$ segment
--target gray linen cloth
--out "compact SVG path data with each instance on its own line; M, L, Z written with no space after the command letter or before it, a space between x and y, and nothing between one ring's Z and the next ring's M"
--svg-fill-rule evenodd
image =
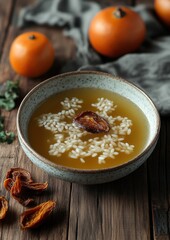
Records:
M73 70L96 70L110 73L116 76L119 76L141 87L152 99L156 105L161 115L170 115L170 32L166 28L159 20L156 16L152 7L148 5L139 5L133 9L140 14L146 24L147 30L147 35L145 40L140 49L134 53L127 54L119 58L114 60L103 58L92 49L89 44L87 34L89 23L92 18L100 9L99 3L91 2L84 0L37 0L34 5L28 6L21 10L18 20L19 27L24 27L31 23L53 26L61 26L64 30L64 34L71 37L75 40L77 48L77 55L73 60L64 66L62 72Z

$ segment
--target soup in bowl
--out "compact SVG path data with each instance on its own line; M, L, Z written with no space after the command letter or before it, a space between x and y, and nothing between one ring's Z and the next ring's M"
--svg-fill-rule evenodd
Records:
M133 84L125 80L105 73L89 71L78 71L59 75L49 79L41 83L29 92L22 102L19 109L17 117L17 130L20 143L25 153L32 162L49 173L64 180L85 184L91 184L102 183L112 181L127 175L136 169L149 157L156 145L158 139L160 127L160 119L156 108L150 98L140 89Z

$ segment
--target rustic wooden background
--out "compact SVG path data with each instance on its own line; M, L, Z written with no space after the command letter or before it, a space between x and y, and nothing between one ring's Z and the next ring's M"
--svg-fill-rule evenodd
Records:
M160 138L155 151L145 164L136 171L128 176L115 182L93 186L84 186L73 183L65 182L48 175L40 169L33 165L23 152L17 139L12 145L0 144L0 165L1 169L0 180L0 195L6 196L9 201L9 211L5 220L0 223L0 240L35 240L39 239L60 240L156 240L166 240L170 239L170 157L170 118L162 118L162 124ZM74 55L75 51L74 42L70 39L64 37L61 30L57 28L41 27L32 27L25 29L18 29L16 25L16 20L19 12L22 7L35 2L32 0L0 0L0 81L3 82L8 79L19 80L22 93L22 97L34 86L44 79L59 73L61 66ZM37 181L48 181L49 185L49 190L44 194L36 198L39 203L51 199L56 201L57 205L56 209L47 222L42 226L37 229L29 231L21 231L18 224L18 218L25 208L18 204L14 199L10 198L9 193L3 188L3 180L7 171L12 167L22 167L28 169ZM10 45L15 37L22 32L32 29L40 31L46 34L53 42L56 52L56 61L52 70L46 75L41 78L34 80L22 77L14 73L10 67L8 57ZM5 116L7 129L16 133L16 119L17 109L10 112L1 111L1 115ZM133 5L143 3L153 3L153 1L141 0L113 1L115 0L98 0L103 6L114 4L120 4Z

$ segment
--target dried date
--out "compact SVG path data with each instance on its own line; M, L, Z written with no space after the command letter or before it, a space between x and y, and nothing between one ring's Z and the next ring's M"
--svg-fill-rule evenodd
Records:
M43 223L45 219L49 216L55 207L56 203L53 201L49 200L49 201L42 203L39 205L33 208L31 208L23 212L20 217L20 225L22 229L27 229L34 228L38 226L42 223Z
M0 196L0 220L4 219L8 210L8 202L4 196Z
M102 117L95 113L95 112L90 111L86 111L79 114L79 115L74 118L74 121L79 127L84 129L89 132L94 133L108 132L110 129L109 123Z

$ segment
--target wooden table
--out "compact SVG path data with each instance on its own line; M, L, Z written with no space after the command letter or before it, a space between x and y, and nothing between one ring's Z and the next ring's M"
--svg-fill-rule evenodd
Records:
M4 195L9 201L9 211L5 220L0 223L0 240L33 240L35 239L64 240L140 240L153 239L166 240L170 239L170 173L170 133L170 118L162 118L162 126L159 141L155 150L147 162L136 171L128 176L115 182L93 186L84 186L59 180L49 175L34 165L26 156L22 150L17 139L11 145L3 144L0 145L0 166L1 170L0 179L0 195ZM0 81L3 82L9 79L16 80L20 80L20 84L22 97L34 86L47 77L60 73L60 67L75 54L75 47L73 41L64 37L61 30L54 28L50 28L43 26L26 28L22 30L17 28L16 21L19 12L22 7L33 2L35 2L30 0L0 0ZM3 181L7 170L13 167L23 167L30 171L37 181L48 181L49 185L49 190L36 199L40 203L53 198L57 203L56 211L52 214L47 223L37 229L29 231L22 231L18 224L18 218L25 208L9 196L9 193L3 188ZM34 80L19 76L11 69L8 58L9 48L14 38L23 31L27 31L31 29L40 31L46 34L53 42L56 52L56 63L52 70L46 75L41 78ZM6 129L16 132L16 119L17 109L10 112L2 111L1 114L5 117ZM124 2L129 5L134 5L142 2L146 3L151 2L146 0L108 1L102 0L103 5Z

